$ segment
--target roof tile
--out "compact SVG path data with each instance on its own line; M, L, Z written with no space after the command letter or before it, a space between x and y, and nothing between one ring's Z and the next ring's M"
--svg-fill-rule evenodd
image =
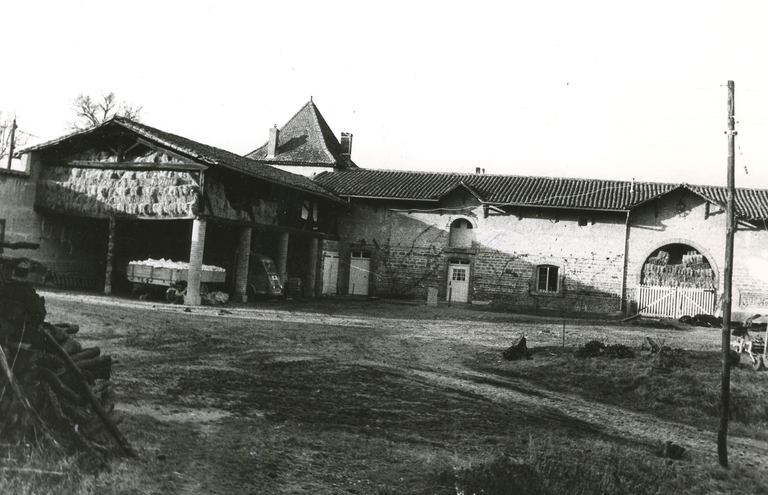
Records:
M268 142L252 152L245 155L249 158L268 164L293 164L310 166L337 167L344 169L357 167L354 163L348 162L342 155L341 145L314 103L310 99L279 131L279 135L277 152L274 158L267 160L267 152Z
M509 205L554 207L617 211L625 211L683 186L713 203L724 206L726 201L727 188L712 186L692 186L680 184L583 179L424 172L375 170L357 169L353 170L322 173L316 177L315 181L337 195L344 197L379 198L402 200L437 201L462 182L487 203L498 206ZM737 217L747 220L768 219L768 190L752 189L738 189L736 193Z

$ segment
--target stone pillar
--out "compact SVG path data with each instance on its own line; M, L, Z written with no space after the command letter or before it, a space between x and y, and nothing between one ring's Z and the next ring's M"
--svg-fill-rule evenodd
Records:
M281 282L285 284L287 280L287 262L289 238L289 233L281 233L279 238L278 245L278 250L277 261L276 259L278 273L281 278Z
M317 238L313 238L310 240L309 253L309 258L307 278L307 285L305 295L309 297L315 297L316 293L316 284L318 249L319 242Z
M188 272L187 287L187 293L184 300L185 305L201 305L200 289L204 249L206 228L206 219L194 219L193 224L189 264Z
M247 289L249 270L250 253L252 229L251 227L243 227L241 230L235 272L234 291L233 300L236 302L247 302Z
M112 286L114 258L114 250L116 227L116 221L114 216L110 216L109 219L107 244L106 263L105 277L104 294L109 295L112 291Z

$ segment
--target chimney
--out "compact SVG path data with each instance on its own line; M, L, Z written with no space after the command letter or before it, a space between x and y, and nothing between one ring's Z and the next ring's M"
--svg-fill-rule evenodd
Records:
M271 159L275 158L279 144L279 131L275 123L275 126L269 130L269 139L267 151L267 159Z
M342 132L340 141L341 149L341 153L346 159L350 159L351 157L352 137L354 136L350 133L346 132Z
M485 169L480 167L476 167L476 174L485 174Z

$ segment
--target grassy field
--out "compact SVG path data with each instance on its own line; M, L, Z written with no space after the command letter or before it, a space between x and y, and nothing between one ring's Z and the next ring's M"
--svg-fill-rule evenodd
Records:
M46 294L49 320L81 324L80 340L87 346L98 345L117 360L112 381L125 419L120 429L141 455L136 461L115 455L108 470L95 471L86 458L55 459L29 446L3 446L1 493L99 494L202 493L424 494L517 493L568 494L765 493L768 488L768 446L766 439L768 373L757 373L745 366L734 369L729 470L718 467L714 444L719 402L718 330L671 330L621 326L610 323L526 317L452 308L427 308L382 303L312 304L265 303L249 308L195 308L186 313L183 307ZM688 350L686 366L665 374L654 373L648 350L642 348L645 336ZM631 346L637 355L628 359L575 357L574 349L594 339ZM532 361L504 362L500 353L522 332L533 351ZM689 449L684 459L675 462L659 455L668 439Z

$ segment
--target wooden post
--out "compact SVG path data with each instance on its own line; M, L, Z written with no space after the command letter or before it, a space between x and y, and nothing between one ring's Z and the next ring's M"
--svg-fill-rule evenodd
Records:
M8 152L7 168L10 170L12 166L12 159L14 151L15 143L15 130L17 129L16 120L14 117L11 127L10 133L9 154Z
M114 216L110 215L109 219L107 248L105 277L104 294L109 295L112 291L112 278L114 259L115 231L116 233L116 221Z
M249 273L251 240L252 232L252 227L243 227L240 233L240 237L236 263L235 272L235 285L233 299L237 302L247 302L247 289Z
M719 462L721 466L728 468L727 438L730 385L730 364L729 360L732 293L732 277L735 223L734 203L735 191L735 157L734 148L736 131L735 130L735 90L733 81L728 81L728 150L726 235L724 281L723 304L722 350L721 413L717 441Z
M318 248L319 242L317 238L311 238L310 240L307 279L306 295L309 297L315 297L316 294L317 266Z
M566 324L565 320L563 320L563 324L562 339L562 346L564 349L565 345L565 334Z

